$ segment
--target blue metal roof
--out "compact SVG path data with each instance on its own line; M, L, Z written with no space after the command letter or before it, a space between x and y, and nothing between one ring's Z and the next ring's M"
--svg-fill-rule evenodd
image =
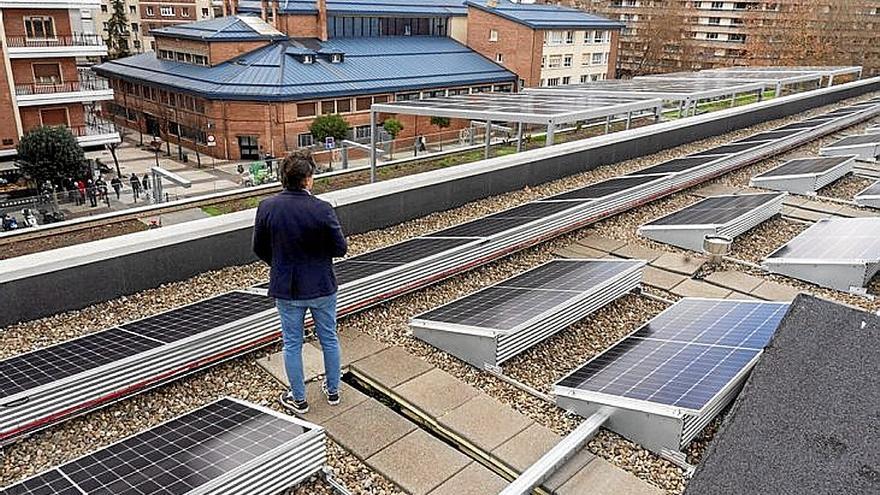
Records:
M277 41L214 67L207 67L159 59L151 52L106 62L93 68L98 74L108 77L117 77L146 84L162 86L212 99L267 101L295 101L330 97L406 91L453 86L516 81L516 75L448 37L382 37L377 38L337 38L323 43L313 39ZM307 50L345 52L344 62L334 64L320 57L312 64L302 64L290 53L301 53Z
M240 41L286 39L285 35L258 17L250 16L230 16L171 26L150 31L152 35L165 36L188 39L219 41Z
M488 12L535 29L621 29L625 27L623 23L587 13L583 11L567 7L547 4L533 4L515 3L508 0L497 0L497 6L489 7L486 0L466 0L466 5Z
M328 15L360 15L383 16L465 16L468 12L463 0L327 0ZM313 14L317 13L316 0L279 0L279 11L284 14ZM261 12L261 0L242 0L239 4L238 11L243 12Z

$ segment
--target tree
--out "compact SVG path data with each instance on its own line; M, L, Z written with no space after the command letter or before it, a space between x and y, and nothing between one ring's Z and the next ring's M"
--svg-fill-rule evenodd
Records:
M441 129L441 131L447 128L451 125L450 119L448 117L444 117L432 116L430 119L430 123L435 126ZM442 135L438 141L440 144L440 148L442 151Z
M47 180L56 181L65 178L81 178L85 172L85 154L76 139L67 127L59 126L44 127L34 129L23 136L17 147L17 151L19 158L19 166L25 175L40 184Z
M129 56L127 33L128 33L129 23L125 11L125 6L123 0L112 0L112 14L107 23L107 29L108 35L107 39L108 55L110 59L115 59Z
M398 120L394 118L388 118L383 123L383 129L391 136L392 140L390 149L389 158L393 159L393 152L394 142L393 142L404 128L403 124Z
M127 132L126 128L122 127L117 127L117 131L120 137L120 141L112 143L105 144L105 148L111 153L111 157L113 158L117 174L118 177L122 177L118 158L117 154L117 150L124 140L126 136Z
M345 139L351 127L343 117L337 114L331 114L317 117L310 126L310 131L312 135L317 142L324 142L326 138L331 137L338 141Z

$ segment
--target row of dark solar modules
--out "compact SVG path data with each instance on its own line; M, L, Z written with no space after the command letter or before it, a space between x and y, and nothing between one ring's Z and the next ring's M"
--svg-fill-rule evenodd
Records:
M278 318L264 290L254 288L249 291L235 291L182 308L18 356L0 362L0 406L5 411L0 420L0 442L8 442L43 427L214 364L274 341L278 336ZM339 315L349 314L448 277L695 184L879 114L880 106L863 104L778 129L797 131L749 143L747 148L720 147L535 202L336 263L340 284Z
M175 495L217 493L244 495L261 495L279 492L295 485L320 471L326 460L325 432L321 427L242 401L225 398L84 456L0 490L0 495L73 495L96 494L133 495Z

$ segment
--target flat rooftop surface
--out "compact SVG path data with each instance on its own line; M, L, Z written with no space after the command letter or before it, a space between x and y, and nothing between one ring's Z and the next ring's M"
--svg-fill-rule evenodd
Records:
M755 368L686 490L685 495L760 494L876 494L880 489L880 426L877 416L877 405L880 401L880 362L875 357L880 343L880 316L810 296L800 295L795 300L767 349Z

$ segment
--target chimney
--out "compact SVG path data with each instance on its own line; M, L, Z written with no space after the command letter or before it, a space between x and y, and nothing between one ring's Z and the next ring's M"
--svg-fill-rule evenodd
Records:
M223 0L222 3L222 15L223 17L227 17L228 15L228 9L227 0Z
M233 15L237 15L238 11L237 9L238 7L238 0L230 0L230 15L235 16Z
M322 41L328 41L328 25L327 13L326 0L317 0L317 12L318 10L317 18L319 38Z
M261 18L264 22L267 21L268 9L268 0L261 0Z
M278 0L271 0L272 18L272 24L277 30L278 26L279 3Z

